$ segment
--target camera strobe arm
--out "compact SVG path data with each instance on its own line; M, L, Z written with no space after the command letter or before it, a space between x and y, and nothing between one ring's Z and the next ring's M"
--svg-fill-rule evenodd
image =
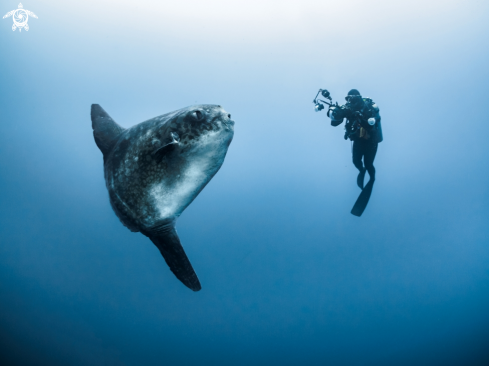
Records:
M331 107L332 105L332 100L329 91L325 89L319 89L319 90L314 99L313 102L315 105L315 110L318 112L324 109L324 105L322 103L326 104ZM331 102L328 102L324 100L318 99L318 97L321 92L321 94L322 96L330 101Z

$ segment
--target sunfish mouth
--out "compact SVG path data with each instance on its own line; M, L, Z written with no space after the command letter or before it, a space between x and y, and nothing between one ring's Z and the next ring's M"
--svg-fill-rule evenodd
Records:
M231 130L234 130L234 126L235 124L234 120L231 119L231 114L227 114L227 118L223 119L223 123Z

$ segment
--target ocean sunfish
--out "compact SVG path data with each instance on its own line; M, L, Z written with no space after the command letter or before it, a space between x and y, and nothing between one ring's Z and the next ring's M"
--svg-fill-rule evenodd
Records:
M165 114L146 121L127 129L121 128L97 103L91 106L91 118L95 142L103 154L105 179L112 208L123 224L133 232L140 232L149 238L160 251L171 270L180 281L195 292L202 288L199 280L181 244L175 228L176 220L218 171L223 163L234 134L234 122L226 111L218 105L196 105Z

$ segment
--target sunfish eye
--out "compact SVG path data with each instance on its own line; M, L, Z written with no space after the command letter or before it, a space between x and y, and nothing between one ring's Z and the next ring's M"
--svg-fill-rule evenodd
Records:
M198 121L202 121L204 119L204 115L201 110L197 110L193 112L192 111L192 116Z

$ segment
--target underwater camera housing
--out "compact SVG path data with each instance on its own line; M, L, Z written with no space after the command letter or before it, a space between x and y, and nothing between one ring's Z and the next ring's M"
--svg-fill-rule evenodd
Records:
M323 103L328 104L326 105L332 106L332 99L328 90L324 89L319 89L319 90L316 96L313 101L314 105L315 104L314 108L317 113L325 108ZM325 98L331 102L329 102L323 100L317 99L320 93Z

